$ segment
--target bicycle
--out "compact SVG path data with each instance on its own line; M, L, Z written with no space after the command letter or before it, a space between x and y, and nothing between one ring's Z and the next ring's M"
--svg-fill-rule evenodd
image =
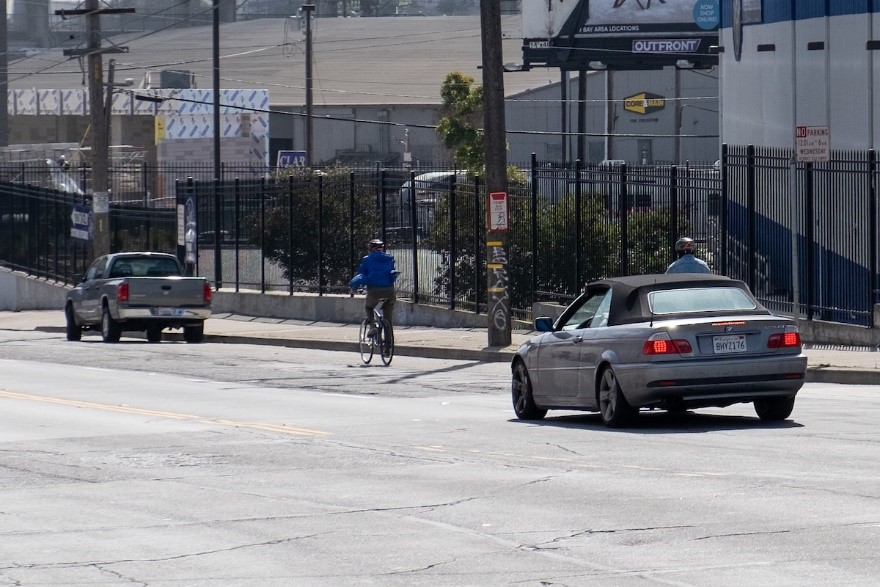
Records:
M394 339L393 326L384 316L383 307L387 299L380 299L378 304L373 310L373 319L364 318L361 324L359 340L360 355L364 364L369 364L378 348L380 357L384 365L389 365L393 359L394 351Z

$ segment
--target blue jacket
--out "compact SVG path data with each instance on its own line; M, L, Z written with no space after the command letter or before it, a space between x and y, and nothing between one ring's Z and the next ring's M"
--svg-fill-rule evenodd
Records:
M364 257L358 269L355 277L350 281L350 289L356 289L363 286L370 287L389 287L393 286L398 274L395 267L394 256L380 251L375 251Z
M670 264L666 271L667 274L674 273L710 273L710 269L706 263L690 254L685 254L682 257Z

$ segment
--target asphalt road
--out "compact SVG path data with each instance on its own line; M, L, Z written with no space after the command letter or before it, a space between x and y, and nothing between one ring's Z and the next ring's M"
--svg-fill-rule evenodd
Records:
M505 365L397 357L390 368L362 366L355 354L250 345L124 342L117 345L65 342L58 333L2 333L0 347L0 584L35 585L591 585L735 585L875 584L880 575L877 448L880 399L877 387L807 384L789 422L761 424L749 405L679 415L643 414L637 429L606 431L596 414L558 413L537 424L513 420Z

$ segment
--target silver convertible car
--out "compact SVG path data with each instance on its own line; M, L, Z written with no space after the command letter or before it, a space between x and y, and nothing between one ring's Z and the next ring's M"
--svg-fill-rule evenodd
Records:
M803 385L807 362L796 323L788 318L772 314L755 299L745 283L722 276L703 274L658 274L604 279L587 285L584 292L554 321L545 317L535 318L535 329L540 332L520 347L512 362L512 401L517 418L528 420L542 419L550 409L598 411L605 425L615 428L630 425L641 408L679 411L704 407L722 407L751 401L761 420L784 420L791 414L797 392Z

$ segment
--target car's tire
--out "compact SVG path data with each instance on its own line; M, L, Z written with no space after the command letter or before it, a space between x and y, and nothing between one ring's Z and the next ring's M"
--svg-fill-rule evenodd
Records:
M76 322L74 312L71 304L69 304L65 307L66 329L66 339L69 341L80 341L82 336L82 329Z
M597 402L603 423L610 428L619 428L631 425L634 421L638 411L630 406L622 392L615 374L611 367L606 367L600 378L597 394Z
M780 397L759 399L754 401L754 409L761 420L766 421L779 421L787 419L790 415L793 409L795 401L795 396L790 397Z
M151 327L146 330L146 338L148 342L155 343L161 342L163 335L161 327Z
M204 323L191 326L185 326L183 329L183 334L184 340L188 343L201 343L204 338Z
M547 410L539 408L534 401L532 384L525 365L521 361L517 361L513 368L512 385L512 400L515 413L518 419L525 420L539 420L545 417Z
M104 343L117 343L120 339L122 330L120 325L111 315L108 307L103 307L101 327L102 339Z

